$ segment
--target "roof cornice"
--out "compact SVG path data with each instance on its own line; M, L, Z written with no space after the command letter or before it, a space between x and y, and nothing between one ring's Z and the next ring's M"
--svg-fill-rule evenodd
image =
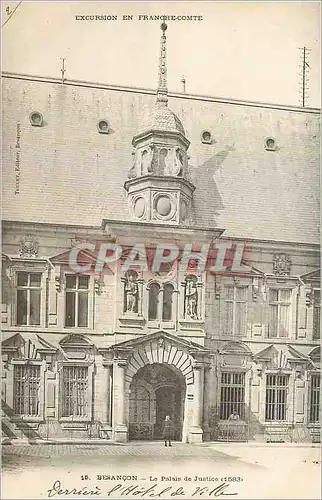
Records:
M78 80L69 80L65 79L63 84L61 78L57 78L40 76L5 72L1 73L3 78L56 84L68 86L86 87L99 89L137 93L156 96L156 92L155 89L150 89L137 87L103 84L103 83ZM321 114L321 108L305 107L270 103L241 100L203 95L174 92L168 92L168 97L192 100L214 102L236 105L252 107L274 109L311 114Z

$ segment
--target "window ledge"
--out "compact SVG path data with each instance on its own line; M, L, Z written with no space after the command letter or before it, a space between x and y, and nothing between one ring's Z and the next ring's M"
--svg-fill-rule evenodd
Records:
M205 322L202 318L201 320L183 319L184 320L180 320L179 323L182 328L188 329L199 330L203 330L204 328Z
M15 415L17 416L12 416L10 420L14 423L16 424L21 423L33 423L37 424L41 423L45 423L45 421L42 416L37 417L25 416L21 416Z
M271 428L277 427L281 425L288 426L288 427L292 427L293 424L287 421L283 420L284 421L273 421L275 422L265 421L264 423L265 427L273 427Z
M60 417L58 422L71 424L76 423L90 423L91 421L89 417L83 417L75 418L77 417L72 418L66 417Z

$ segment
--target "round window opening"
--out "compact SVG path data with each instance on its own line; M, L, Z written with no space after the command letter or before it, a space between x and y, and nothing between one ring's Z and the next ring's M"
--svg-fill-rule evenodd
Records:
M41 113L39 112L32 112L30 115L30 121L33 126L41 126L43 122L43 117Z
M100 133L103 133L108 134L109 132L109 124L107 120L100 120L98 123L98 129Z
M206 130L202 132L201 137L202 142L205 143L210 144L212 141L212 136L210 132L211 131Z
M275 145L275 140L272 138L268 138L267 140L266 138L265 144L265 148L268 150L274 150L276 146Z

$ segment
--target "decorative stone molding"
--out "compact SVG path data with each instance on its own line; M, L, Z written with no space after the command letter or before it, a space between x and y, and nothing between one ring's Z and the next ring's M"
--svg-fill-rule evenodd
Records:
M273 272L275 275L284 276L289 276L291 273L291 269L292 263L291 259L289 255L284 253L280 253L282 254L274 254L273 261Z
M306 288L305 291L305 299L306 305L309 309L312 306L313 302L313 296L314 298L313 289L311 288Z
M258 298L258 293L259 295L260 289L259 280L256 278L254 278L252 284L252 298L253 302L256 302Z
M105 285L103 277L99 277L94 279L94 288L95 292L97 295L101 295L103 291L104 285Z
M19 253L20 257L27 258L35 258L38 256L39 250L39 244L38 240L32 235L30 234L26 236L25 236L20 239L20 246Z
M55 288L58 293L60 293L62 289L63 285L62 280L60 275L56 275L55 278Z

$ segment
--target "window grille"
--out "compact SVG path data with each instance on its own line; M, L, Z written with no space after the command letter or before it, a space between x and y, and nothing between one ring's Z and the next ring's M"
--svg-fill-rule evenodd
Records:
M66 275L66 301L65 303L66 307L65 326L76 327L88 327L88 303L89 281L89 276Z
M29 417L34 417L39 416L40 412L39 403L40 371L40 365L14 365L14 414L17 415Z
M266 396L265 419L267 421L285 421L286 417L287 403L288 393L289 375L284 375L268 374L266 381Z
M310 423L314 423L319 422L320 404L320 374L315 374L311 376L310 393L309 421Z
M88 417L88 392L89 388L88 379L88 367L78 366L63 366L62 395L62 417Z
M272 338L275 337L288 337L289 333L289 316L291 296L291 289L269 289L269 314L268 337Z
M313 340L316 340L320 338L320 290L314 290L313 295Z
M28 326L35 325L40 325L41 295L41 273L31 273L19 271L17 274L17 314L16 319L17 325L24 325Z
M220 416L221 420L227 420L233 413L237 413L239 415L240 419L244 419L245 415L245 373L237 373L223 372L221 375L221 393Z
M227 286L225 288L225 308L224 331L226 335L242 336L246 335L246 325L247 303L247 287L245 286L241 287Z
M141 387L137 387L131 392L130 401L130 422L151 422L151 407L152 403L150 394L147 389Z

